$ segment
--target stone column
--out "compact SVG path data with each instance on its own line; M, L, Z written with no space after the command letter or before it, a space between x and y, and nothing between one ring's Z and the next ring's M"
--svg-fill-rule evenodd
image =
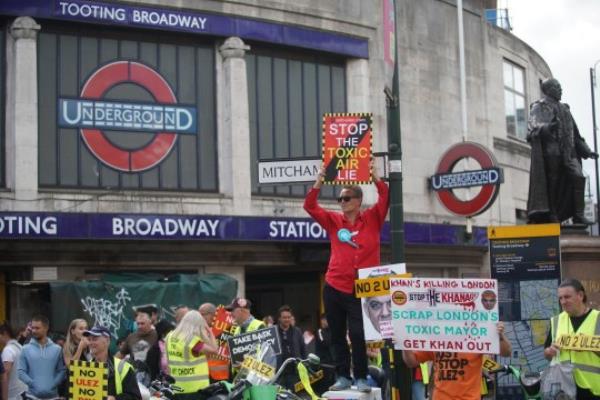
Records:
M245 297L246 288L245 283L245 273L246 267L242 265L229 264L226 266L221 265L217 266L205 266L202 271L207 274L212 273L224 274L229 276L237 280L238 284L238 291L236 296L241 297Z
M218 80L220 98L218 116L220 124L219 135L219 167L220 187L223 194L232 198L233 204L232 214L245 215L250 214L251 192L251 172L248 92L246 63L244 57L246 51L250 48L238 37L229 37L219 49L222 59L222 63Z
M38 98L37 86L38 82L37 71L37 44L36 39L40 26L31 17L18 17L10 27L7 42L7 56L6 127L7 179L7 185L15 192L15 199L36 199L38 186Z

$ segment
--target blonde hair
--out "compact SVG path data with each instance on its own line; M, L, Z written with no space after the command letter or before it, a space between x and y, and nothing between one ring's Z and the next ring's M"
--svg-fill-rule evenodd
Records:
M84 323L89 326L85 319L75 319L70 322L68 329L63 350L63 355L72 360L74 354L76 353L79 344L74 342L74 337L71 332L79 323Z
M205 334L208 329L208 326L205 320L197 310L191 310L186 313L172 333L172 334L185 342L190 342L195 336L201 338L204 343L212 343L212 339Z

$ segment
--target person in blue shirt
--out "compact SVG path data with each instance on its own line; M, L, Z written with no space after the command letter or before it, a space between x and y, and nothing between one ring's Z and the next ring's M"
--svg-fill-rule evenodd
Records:
M19 379L28 387L26 394L30 397L41 399L50 399L58 397L58 387L66 377L66 370L63 359L62 353L62 349L57 345L47 336L49 325L47 317L39 315L33 317L31 321L31 330L32 336L29 343L23 346L19 361L18 370Z

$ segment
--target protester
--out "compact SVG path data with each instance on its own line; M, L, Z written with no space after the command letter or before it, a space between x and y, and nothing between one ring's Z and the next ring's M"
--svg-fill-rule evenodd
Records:
M206 354L216 354L218 350L214 337L210 329L198 311L190 310L183 318L174 330L167 335L166 340L167 357L170 374L176 380L175 384L183 390L175 395L176 400L197 400L197 391L210 385L208 364Z
M65 344L63 347L63 355L65 366L69 367L71 360L77 360L88 361L91 357L88 348L88 340L82 335L88 328L87 320L82 319L74 319L69 325Z
M215 355L208 355L209 374L211 383L217 381L229 379L229 359ZM205 320L208 325L212 330L216 314L216 306L209 302L199 305L199 311L201 315Z
M108 400L141 400L141 396L138 384L133 367L125 361L109 355L109 347L111 334L107 328L100 326L96 326L89 330L86 330L82 335L89 340L89 347L92 357L92 361L106 363L108 367Z
M598 334L600 324L599 317L600 311L589 308L585 291L581 282L575 279L566 279L559 285L558 296L562 311L559 315L552 317L550 329L545 345L544 356L549 360L557 356L561 362L569 362L574 366L573 375L577 389L576 400L598 399L600 395L600 356L597 352L581 350L574 351L568 350L561 350L556 341L562 335L570 335L581 334L593 336Z
M360 300L354 296L354 283L358 269L380 265L380 234L389 206L388 186L379 177L372 163L372 174L378 193L378 201L374 206L361 212L362 192L360 186L344 186L338 199L342 213L325 210L319 206L317 199L325 174L325 167L321 167L318 177L305 199L304 208L323 228L329 235L331 246L331 253L323 291L323 300L331 333L331 338L338 379L330 390L343 390L351 387L350 364L351 356L352 360L354 376L358 390L369 393L371 389L367 382L367 359L363 328L361 304ZM354 345L351 354L344 336L349 327L351 340Z
M150 373L151 380L157 379L160 373L167 374L169 373L168 369L166 351L166 344L165 342L167 334L175 328L171 323L167 323L163 320L158 323L155 329L157 334L158 339L155 345L150 348L147 357L147 363Z
M302 332L299 328L291 325L293 313L291 308L287 305L283 305L278 309L277 318L277 330L279 335L281 346L281 352L277 357L277 368L279 369L285 360L291 357L305 359L307 354ZM292 389L297 381L297 371L288 369L282 373L281 381L283 386Z
M225 308L232 313L232 316L237 326L233 329L233 336L239 335L239 334L265 328L265 324L260 320L256 319L250 312L252 304L249 300L242 298L235 298L230 305Z
M477 353L443 352L402 350L402 356L404 361L409 368L417 368L421 362L433 361L433 378L434 388L432 400L481 400L481 383L483 360L483 354ZM508 358L511 354L511 345L504 333L504 326L503 322L498 322L497 329L500 340L500 355Z
M199 306L199 311L202 316L205 320L209 327L212 327L216 312L216 307L214 304L207 302L208 303L204 303Z
M315 353L316 339L312 329L310 328L306 328L303 333L303 338L306 349L307 354L314 353Z
M328 365L333 363L333 356L331 342L331 333L329 329L327 319L325 314L321 314L320 321L320 327L317 332L316 338L315 349L317 356L319 356L321 364L325 364Z
M187 306L183 305L180 305L175 308L175 318L176 324L178 324L186 313L190 310Z
M146 362L147 360L148 351L155 345L158 340L157 333L151 322L150 314L146 311L138 311L136 318L137 330L129 335L121 346L116 358L122 358L128 354L137 372L136 373L138 381L147 386L150 382L150 368Z
M267 315L263 317L263 323L264 323L266 327L270 327L274 325L274 319L272 315Z
M30 322L25 326L20 328L17 334L16 340L22 345L25 345L29 340L31 336L31 322Z
M27 394L42 399L48 399L57 397L59 386L65 378L66 372L61 348L57 345L47 336L49 327L49 322L46 316L39 315L32 318L31 323L31 329L32 337L27 345L23 346L18 365L18 375L20 380L28 387Z
M18 361L22 350L22 346L16 339L11 327L7 322L0 326L0 344L3 348L2 353L2 364L0 367L0 372L3 368L4 371L2 383L2 399L9 400L21 400L20 394L27 390L27 386L18 378Z

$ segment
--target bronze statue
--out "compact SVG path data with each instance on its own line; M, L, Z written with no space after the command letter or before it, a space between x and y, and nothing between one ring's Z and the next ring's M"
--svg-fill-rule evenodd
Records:
M544 97L531 104L528 125L528 141L531 145L531 160L529 194L527 209L529 223L557 223L571 218L574 224L592 224L584 216L585 198L584 200L585 178L582 172L582 159L598 158L598 154L592 151L580 135L567 103L561 103L562 89L560 83L554 78L543 80L541 87Z

